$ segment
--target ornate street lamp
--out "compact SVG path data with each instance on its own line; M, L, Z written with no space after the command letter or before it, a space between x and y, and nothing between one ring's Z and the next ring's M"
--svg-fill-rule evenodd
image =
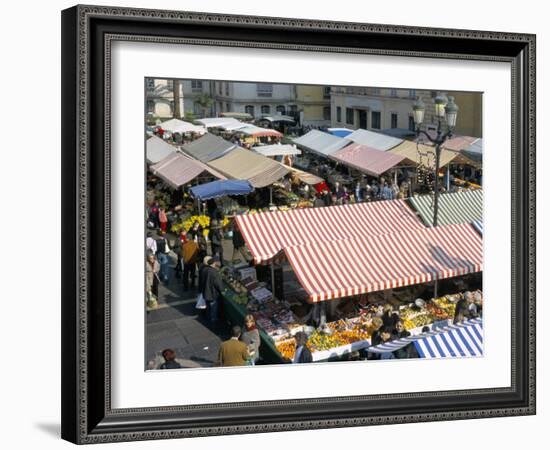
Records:
M420 128L424 120L425 106L419 96L413 105L413 116L415 124L417 138L422 134L431 142L435 145L435 177L434 188L435 192L434 201L434 207L433 226L438 226L438 211L439 189L439 170L441 147L444 142L451 137L455 127L459 108L454 101L454 97L450 96L447 98L439 93L434 100L435 112L438 124L435 138ZM445 119L447 123L447 131L443 134L442 123Z

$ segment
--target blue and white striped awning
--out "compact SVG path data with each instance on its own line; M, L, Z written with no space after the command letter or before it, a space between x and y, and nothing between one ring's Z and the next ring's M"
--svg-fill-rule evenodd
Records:
M481 221L474 221L473 220L472 225L481 236L483 236L483 222Z
M459 357L478 357L483 355L483 332L481 319L474 319L470 321L450 326L442 332L437 332L432 335L427 335L416 341L415 345L420 357L430 359L436 358Z
M478 357L483 355L483 340L482 319L478 318L458 324L449 325L438 330L396 340L368 348L368 351L374 353L386 353L398 350L412 343L415 345L420 357L428 359L454 357Z

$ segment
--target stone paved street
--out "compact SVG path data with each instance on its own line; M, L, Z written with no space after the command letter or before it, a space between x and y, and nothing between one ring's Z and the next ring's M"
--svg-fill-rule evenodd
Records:
M148 362L153 361L155 369L163 360L160 354L165 348L172 348L176 353L177 359L184 367L212 367L216 360L220 342L229 337L229 325L222 322L214 328L205 320L201 316L201 312L195 308L197 293L196 288L185 291L183 287L182 279L176 277L175 271L171 268L169 284L159 286L159 303L158 308L147 312L146 327L146 357ZM226 255L231 255L232 249L231 241L227 239L224 243L224 251ZM175 265L175 259L170 266Z

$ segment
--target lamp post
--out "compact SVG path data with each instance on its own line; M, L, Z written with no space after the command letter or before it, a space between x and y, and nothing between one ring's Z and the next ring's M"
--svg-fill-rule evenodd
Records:
M435 112L437 119L437 127L436 136L433 137L425 131L420 128L424 120L425 106L419 96L413 105L413 116L415 125L417 140L421 133L431 142L435 145L435 175L434 188L435 192L434 201L434 207L433 226L438 226L438 211L439 189L439 171L441 147L444 142L451 137L455 127L459 108L454 101L454 97L450 96L447 98L440 94L434 100L435 108ZM442 126L443 119L447 121L447 131L443 133Z

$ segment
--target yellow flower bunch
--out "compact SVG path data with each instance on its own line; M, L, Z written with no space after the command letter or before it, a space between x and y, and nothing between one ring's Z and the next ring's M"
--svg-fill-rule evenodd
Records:
M205 215L194 215L179 223L175 224L171 227L171 231L175 233L179 233L183 231L187 232L193 225L197 221L204 231L204 235L208 237L208 230L207 230L210 226L210 218ZM224 218L222 222L222 226L226 226L229 222L228 218Z

